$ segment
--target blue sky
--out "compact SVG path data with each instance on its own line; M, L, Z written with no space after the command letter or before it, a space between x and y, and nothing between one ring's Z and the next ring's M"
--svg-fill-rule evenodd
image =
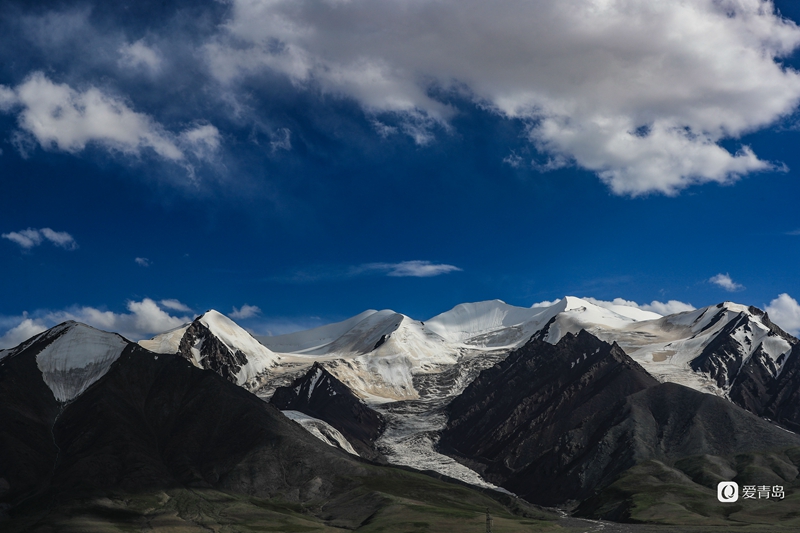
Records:
M729 300L765 308L786 330L800 331L799 261L800 83L800 7L791 1L703 0L661 4L642 0L499 1L229 0L221 2L4 2L0 7L0 258L0 348L71 317L136 338L159 332L211 307L230 314L258 333L280 333L346 318L369 308L389 308L423 320L463 302L498 298L521 307L570 295L697 307Z

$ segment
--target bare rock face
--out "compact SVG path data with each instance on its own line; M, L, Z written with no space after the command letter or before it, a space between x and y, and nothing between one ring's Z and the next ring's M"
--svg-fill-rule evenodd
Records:
M723 399L671 383L660 384L631 359L615 344L608 344L581 330L577 335L568 334L554 345L535 339L511 354L506 360L483 372L448 408L448 422L440 441L440 450L482 473L487 479L537 503L552 505L587 498L597 490L609 485L625 471L644 460L655 459L668 462L691 455L704 454L719 455L769 449L783 449L800 444L800 438L770 424Z
M727 323L716 336L690 364L691 368L712 378L722 390L726 391L734 403L759 416L768 418L795 431L800 430L800 410L797 406L800 399L800 340L787 333L772 322L764 311L751 306L745 312L741 312ZM778 357L770 356L765 344L778 342L789 349ZM722 318L726 311L724 303L708 310L718 312L706 328L710 328ZM759 341L752 341L755 328L767 328L767 335Z
M361 457L385 463L385 457L376 450L374 444L385 428L385 421L381 415L369 407L346 386L319 363L315 363L307 373L294 381L290 386L277 388L269 402L281 410L295 410L324 421L340 431Z
M778 374L782 360L774 361L764 352L763 344L755 347L755 352L745 362L745 356L750 346L745 347L741 345L743 338L745 343L750 343L749 335L753 333L753 318L758 319L761 324L769 328L769 336L779 337L789 341L794 339L770 322L766 313L754 307L750 307L747 313L741 313L725 325L713 341L706 346L700 355L693 360L690 365L693 370L705 373L715 380L720 388L733 390L745 363L756 372L761 374L761 380L770 380ZM720 303L718 313L707 328L713 326L724 313L724 307ZM745 335L737 335L738 331Z
M200 365L205 369L211 370L231 382L237 383L237 376L243 366L247 364L248 360L245 354L239 349L231 350L222 342L198 319L192 322L181 339L179 345L178 354L188 360L200 359ZM192 355L194 350L198 351L197 355Z

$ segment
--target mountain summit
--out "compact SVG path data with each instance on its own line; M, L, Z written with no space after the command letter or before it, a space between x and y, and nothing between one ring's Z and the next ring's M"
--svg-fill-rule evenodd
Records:
M279 362L280 357L261 344L246 331L229 318L214 310L209 310L189 324L157 336L152 339L138 342L142 347L157 353L178 354L199 368L211 370L232 382L251 390L255 390L265 382L267 372Z

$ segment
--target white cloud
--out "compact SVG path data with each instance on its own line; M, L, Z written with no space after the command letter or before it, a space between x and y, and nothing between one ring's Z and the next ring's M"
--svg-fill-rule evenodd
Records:
M414 260L395 263L371 263L360 266L353 270L353 274L357 274L367 272L385 272L387 276L394 277L431 277L462 270L461 268L451 265L434 263L427 261Z
M29 228L18 232L11 232L2 234L2 237L16 243L25 249L29 249L39 245L42 243L42 236L38 230Z
M133 43L124 45L119 49L120 57L119 64L121 67L133 69L144 69L152 74L156 74L161 71L162 61L161 54L154 48L150 47L145 44L143 39Z
M150 148L162 157L171 160L183 159L183 154L163 128L148 116L131 110L124 102L105 94L93 86L82 92L76 91L67 85L54 83L41 72L35 72L15 89L22 110L18 118L20 127L34 137L43 148L60 150L75 153L82 151L88 143L94 142L127 154L138 154L145 148Z
M610 302L586 297L584 299L601 307L608 308L613 310L613 306L625 306L632 307L664 316L693 310L697 309L693 305L675 300L671 300L665 303L653 300L650 304L639 304L634 301L626 300L622 298L616 298Z
M160 300L159 303L161 307L175 311L186 312L192 312L192 309L178 300L174 299L168 299L164 300Z
M730 292L734 292L739 291L744 289L744 286L740 284L733 281L729 274L724 274L720 273L712 277L708 281Z
M53 83L43 72L35 72L13 90L0 85L0 109L9 112L18 112L18 126L29 139L17 138L17 145L24 147L35 141L44 149L59 150L75 154L84 150L88 144L97 144L109 150L136 157L148 150L169 161L184 162L188 151L198 157L206 159L221 146L219 131L212 125L194 126L177 135L168 131L148 115L134 111L121 99L107 94L95 87L90 87L82 92L64 84Z
M7 87L0 85L0 111L4 112L8 111L18 104L17 94L14 91Z
M765 306L765 311L768 313L770 320L786 331L796 336L800 334L800 304L786 293L782 293L777 298L772 300L769 305Z
M685 0L680 2L572 0L568 2L501 0L418 0L320 2L309 0L229 0L233 9L221 33L205 45L205 53L213 74L223 82L234 83L238 78L263 71L279 72L297 86L357 100L368 114L393 113L401 120L400 129L422 144L430 142L433 125L446 125L454 110L433 96L432 87L457 93L502 116L528 121L530 141L559 165L574 164L594 172L617 194L675 193L692 184L709 182L728 183L747 173L773 168L744 145L732 154L719 143L766 126L794 111L800 97L800 74L779 62L800 45L800 27L778 15L771 2L762 0Z
M131 340L139 340L180 326L192 320L189 316L172 316L151 299L146 298L141 301L129 301L127 305L128 313L117 313L86 306L81 307L77 306L57 311L38 311L30 315L26 314L10 321L13 325L0 338L0 348L14 346L33 335L62 322L69 320L81 322L105 331L116 332ZM9 320L4 318L3 323L8 325Z
M69 250L74 250L78 248L76 241L68 232L58 232L48 228L34 229L30 227L24 230L2 234L1 237L12 241L21 246L22 248L27 250L40 245L46 240L59 247Z
M667 302L661 302L653 300L650 304L644 304L639 306L640 309L657 313L665 316L668 315L690 311L697 309L689 303L682 302L675 300L670 300Z
M201 159L207 159L217 152L221 144L221 136L218 130L215 126L208 124L196 126L181 133L180 138L181 144Z
M66 232L58 232L48 228L42 228L40 231L45 238L57 246L61 247L68 250L72 250L77 249L77 244L72 236Z
M4 335L0 336L0 349L15 347L26 340L41 332L46 330L47 328L41 324L29 318L23 317L17 325L6 331Z
M146 258L140 257L136 257L135 260L136 264L143 267L148 267L152 264L150 260Z
M243 319L250 318L257 315L261 313L261 309L259 307L245 304L240 308L233 307L233 312L228 315L234 319Z
M535 303L531 306L531 308L546 307L550 307L556 304L562 300L560 299L556 299L558 300L548 301L543 301Z
M462 269L453 265L434 263L430 261L413 260L394 263L377 262L348 267L339 267L321 266L307 270L296 271L289 276L273 278L277 281L286 281L300 283L305 283L336 279L346 279L360 276L380 274L392 277L431 277L458 271L462 271Z

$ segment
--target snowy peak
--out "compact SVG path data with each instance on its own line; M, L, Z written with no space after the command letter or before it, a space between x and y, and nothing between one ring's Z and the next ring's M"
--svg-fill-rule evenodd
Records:
M262 344L273 351L281 353L289 353L315 355L327 353L329 345L341 337L365 319L379 311L373 310L368 310L346 320L307 330L278 336L257 336L256 339Z
M354 354L367 354L379 347L390 338L395 331L405 322L412 321L409 317L391 310L369 310L344 321L301 332L271 337L257 337L263 345L280 352L307 355Z
M461 342L505 328L518 326L531 320L542 313L542 308L527 308L512 306L500 300L487 301L461 304L446 312L436 316L425 322L427 328L450 342Z
M659 314L649 313L633 307L567 296L554 306L556 322L550 329L546 340L552 344L556 343L567 333L576 333L583 329L591 330L596 329L622 329L634 323L655 318L661 318Z
M202 324L233 353L238 350L247 356L254 359L265 359L276 360L277 355L261 344L251 335L232 320L220 313L214 310L209 310L195 320Z
M268 370L278 364L280 357L258 342L255 338L229 318L214 310L209 310L188 325L157 336L152 339L139 342L141 346L157 353L175 353L183 357L199 368L211 370L232 382L251 390L259 387L267 377Z
M44 381L58 402L69 402L77 397L108 372L111 366L131 343L118 334L101 331L84 324L70 321L58 325L27 341L14 350L14 355L26 356L30 354L36 358L36 363Z
M773 378L779 374L787 356L791 352L795 339L770 322L766 314L759 309L726 302L708 310L705 314L712 317L701 317L693 327L693 331L703 324L700 333L709 332L711 339L703 348L702 352L690 363L693 370L703 372L716 382L719 387L725 390L730 389L741 372L752 364L757 365L760 371Z
M450 342L462 343L478 348L512 348L525 342L555 318L560 317L547 338L548 342L555 343L567 332L576 333L582 329L596 325L611 327L621 327L634 322L660 318L660 315L629 306L570 296L566 296L550 306L525 308L509 305L500 300L462 304L425 322L428 328Z

